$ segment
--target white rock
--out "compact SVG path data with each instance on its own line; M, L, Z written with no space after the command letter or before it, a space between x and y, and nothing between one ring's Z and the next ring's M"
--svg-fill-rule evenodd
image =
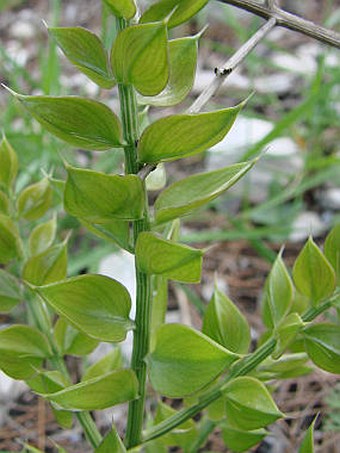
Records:
M319 194L319 197L320 203L324 208L334 210L340 210L340 188L333 187L335 188L330 188L323 191Z
M32 22L22 20L18 20L12 24L9 30L9 35L13 38L20 40L33 39L36 35L36 28Z
M28 389L27 385L22 381L15 380L11 378L5 374L0 370L0 427L4 422L6 417L8 404L17 399L24 391Z
M318 214L314 212L310 211L306 211L299 214L292 224L292 232L288 238L293 242L297 242L305 240L311 235L315 237L322 233L325 229L325 225Z

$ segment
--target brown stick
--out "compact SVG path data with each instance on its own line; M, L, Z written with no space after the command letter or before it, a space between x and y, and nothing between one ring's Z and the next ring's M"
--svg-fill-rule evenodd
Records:
M335 47L340 48L340 34L335 31L325 28L310 21L299 17L284 10L277 6L275 1L267 1L261 5L258 1L252 0L217 0L223 3L228 4L250 12L267 20L275 17L277 25L291 30L296 31L320 41L321 42Z

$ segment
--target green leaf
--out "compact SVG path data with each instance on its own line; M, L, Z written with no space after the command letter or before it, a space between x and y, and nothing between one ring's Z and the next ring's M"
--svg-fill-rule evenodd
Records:
M4 270L0 268L0 312L8 312L16 305L21 302L22 298L22 294L19 282L16 278Z
M31 256L39 255L47 250L52 244L55 238L56 234L57 225L55 216L50 220L40 224L35 227L31 233L29 237L29 248Z
M297 313L290 313L277 327L275 331L275 336L277 341L276 345L275 350L272 354L273 358L279 358L288 347L292 343L303 326L303 321Z
M279 324L289 312L293 300L294 292L294 288L292 282L280 253L277 257L266 280L264 293L262 302L263 318L264 322L267 327L272 327Z
M315 423L317 418L316 416L306 432L303 440L300 446L298 453L314 453L314 443L313 438Z
M82 72L98 85L103 88L111 88L115 85L115 81L111 73L106 52L101 40L92 32L82 27L48 27L49 34L55 39L57 44L62 50L66 57Z
M88 336L84 333L73 327L63 318L59 318L56 323L54 327L54 335L56 343L58 346L59 350L62 355L74 355L79 356L86 355L92 352L98 345L98 341Z
M293 269L293 276L295 284L298 290L312 301L313 305L317 305L321 301L332 294L335 288L335 273L328 261L314 242L312 238L310 237L295 261Z
M208 0L161 0L150 6L142 16L140 22L144 23L147 22L152 22L164 19L173 11L169 19L168 23L168 27L171 28L181 24L191 18L207 4Z
M149 232L144 232L139 234L136 246L136 261L138 266L141 271L150 274L161 275L166 278L182 282L193 283L198 283L201 277L201 273L203 252L199 250L183 245L178 244L172 241L163 239Z
M340 373L340 330L338 325L327 323L314 324L303 329L303 334L306 351L312 361L320 368L331 373L338 374Z
M105 222L105 224L98 224L87 222L83 219L81 219L81 223L92 233L97 236L107 241L112 242L129 251L133 251L130 243L130 221L115 221Z
M36 183L31 185L25 188L20 194L17 200L18 215L30 221L36 220L43 216L48 210L51 206L52 200L52 191L49 180L47 177Z
M0 143L0 184L8 189L12 187L16 177L18 169L18 159L16 153L10 144L4 136Z
M165 87L169 77L167 31L165 22L154 22L154 23L130 26L119 33L113 45L111 57L111 61L113 72L117 81L123 84L133 84L137 91L143 95L148 96L158 95Z
M195 424L193 420L190 419L185 422L179 425L174 429L170 432L163 436L159 439L162 444L169 446L173 446L182 447L185 452L187 448L196 438L198 433ZM177 411L160 401L159 401L157 405L156 414L155 413L154 424L156 425L162 422L168 418L176 414Z
M103 1L109 8L114 15L118 17L124 18L128 20L133 18L135 16L136 12L136 6L134 1L132 0L103 0Z
M112 372L102 376L73 385L55 393L43 394L42 396L59 407L67 410L76 411L100 410L138 398L138 382L135 375L131 369L125 369Z
M98 377L102 375L110 372L117 369L122 368L123 362L122 356L121 352L119 348L114 348L107 354L101 359L90 366L85 372L82 378L82 382Z
M0 330L0 367L6 374L15 379L26 379L32 376L41 365L44 359L50 357L52 353L45 337L36 329L22 325L16 325Z
M139 96L138 99L139 103L144 104L161 107L162 106L170 106L175 105L183 101L192 89L195 79L197 60L197 45L200 35L195 35L197 36L176 39L169 41L169 77L167 85L162 92L155 96Z
M0 213L7 215L10 213L10 201L8 197L4 192L0 190Z
M227 350L203 334L193 329L183 325L175 324L165 324L158 329L155 348L151 353L149 357L150 371L150 377L153 387L161 394L171 398L183 397L195 393L210 383L228 368L240 356Z
M142 218L144 210L144 193L143 184L140 178L135 175L127 175L123 176L115 175L108 175L90 170L68 167L67 169L68 177L66 183L64 197L64 202L65 208L69 214L91 223L103 223L114 220L134 220Z
M21 250L22 252L20 237L16 226L12 220L7 216L0 214L0 264L6 264L13 259L21 256Z
M214 171L190 176L171 185L161 192L155 203L155 217L157 223L165 222L187 214L200 207L219 196L231 187L251 169L255 161L240 163Z
M224 347L233 352L241 354L246 354L249 348L251 339L249 326L245 318L241 313L233 302L216 287L215 286L214 294L207 307L204 315L203 322L202 332Z
M56 370L52 371L37 372L35 376L25 381L33 391L39 393L51 393L56 392L66 387L71 383L66 379L62 373Z
M153 291L152 303L151 322L152 327L151 334L150 343L150 347L153 348L156 340L156 333L158 328L165 322L165 318L167 310L168 302L168 280L160 276L155 276L152 283Z
M98 447L96 448L94 453L126 453L127 451L114 426L113 426L111 430L105 437Z
M331 264L335 272L337 277L337 281L340 282L340 224L336 224L332 229L327 236L324 245L324 252L326 257Z
M128 317L130 310L131 303L129 294L125 287L117 281L105 276L88 274L71 278L64 281L49 285L33 288L44 300L52 306L59 315L63 316L74 326L89 336L102 341L115 342L124 340L128 330L132 328L133 324Z
M61 243L53 246L41 253L28 259L23 268L23 279L30 284L40 286L66 279L67 269L67 247L65 243Z
M268 358L260 365L259 370L259 375L262 376L263 372L268 379L285 379L293 377L296 377L310 373L314 369L306 365L309 360L308 355L304 353L294 353L292 354L285 354L280 357L279 360L275 360Z
M46 130L73 146L91 150L95 150L100 151L118 147L122 147L122 132L120 122L117 116L105 105L99 102L79 97L72 96L64 97L40 96L27 96L18 94L13 92L15 96L24 106L28 111Z
M225 445L234 452L240 452L249 451L249 449L262 441L268 434L267 430L261 429L249 431L245 431L232 426L227 423L223 423L221 426L222 431L222 435Z
M252 377L245 376L239 377L233 380L224 387L226 399L226 411L229 424L243 430L254 430L265 426L272 423L283 415L278 409L266 387L258 380Z
M169 161L194 155L203 151L221 141L229 131L244 103L242 103L237 106L208 113L172 115L158 120L154 122L143 131L138 147L139 161L147 163L157 163L163 161Z

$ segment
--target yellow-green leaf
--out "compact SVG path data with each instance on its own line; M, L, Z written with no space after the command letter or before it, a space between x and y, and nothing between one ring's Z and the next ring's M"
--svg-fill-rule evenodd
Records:
M161 192L155 203L155 218L157 223L166 222L187 214L221 195L232 186L253 167L254 161L235 164L212 172L193 175L174 183Z
M226 402L226 411L229 424L243 430L254 430L260 428L272 423L283 415L278 409L266 387L258 380L252 377L244 376L233 380L224 387Z
M262 429L246 431L241 429L236 428L225 422L221 426L222 431L222 435L225 445L234 452L242 452L249 451L250 448L254 446L260 442L269 434L266 430Z
M339 285L340 279L340 222L334 226L327 236L325 241L324 248L324 252L326 257L331 264L336 274L338 283Z
M207 113L191 114L183 114L173 115L157 120L145 129L141 137L138 147L138 154L141 162L150 163L157 163L163 161L169 161L194 155L207 149L222 140L231 128L236 118L244 103L237 105L237 106Z
M57 226L56 221L55 215L51 220L40 224L35 227L31 233L29 237L29 247L31 256L37 255L47 250L52 244L55 238Z
M150 375L151 382L156 391L163 395L173 398L187 396L198 391L210 383L228 368L239 356L224 348L203 334L193 329L183 325L175 324L166 324L158 328L155 348L151 353L149 357Z
M123 176L115 175L107 175L103 173L90 170L68 167L67 170L68 175L65 188L64 197L64 202L65 208L69 214L91 223L104 223L114 220L134 220L142 218L144 211L144 190L142 181L137 175L127 175Z
M17 200L17 204L18 214L25 219L30 221L35 220L43 216L51 206L52 200L52 191L49 180L48 178L45 178L40 181L25 188L19 195Z
M0 269L0 312L7 312L9 311L22 300L22 293L19 282L16 278L9 273L2 269Z
M340 374L340 330L338 325L327 323L314 324L303 329L303 335L306 351L312 361L320 368L331 373Z
M233 302L217 288L215 288L213 296L208 305L204 315L203 322L202 332L224 347L233 352L241 354L247 354L251 340L249 327L245 317L241 313Z
M140 270L148 274L160 275L169 279L183 282L194 283L198 283L201 277L201 273L203 252L185 245L178 244L172 241L164 239L152 233L145 232L139 234L136 246L136 256L137 264Z
M102 88L111 88L115 85L115 81L111 73L106 52L102 43L98 36L86 29L81 27L50 27L48 30L50 35L54 38L57 44L62 50L66 57L81 71Z
M79 356L86 355L92 352L98 345L98 341L90 337L83 332L76 329L65 320L65 318L59 318L55 324L54 329L54 337L59 349L61 355L72 355Z
M8 197L4 192L0 190L0 213L7 215L9 214L10 210L10 201Z
M87 274L67 279L61 282L34 288L37 293L50 305L52 306L59 315L63 316L74 326L89 336L102 341L115 342L124 340L128 330L132 328L133 324L129 317L131 303L129 293L123 285L107 276Z
M104 104L93 100L73 96L63 97L41 96L26 96L13 93L17 99L21 102L31 115L48 131L73 146L91 150L96 150L100 151L118 147L122 147L122 132L120 122L117 116Z
M67 248L66 244L62 243L49 248L43 252L28 259L23 268L23 279L29 283L36 286L44 285L66 279L67 269Z
M99 410L103 409L132 400L138 397L138 382L135 375L132 370L127 369L123 369L108 373L99 377L76 384L54 393L43 394L44 398L54 403L60 408L75 411L80 411Z
M96 362L87 368L82 378L82 382L83 381L89 380L110 372L117 369L122 368L123 363L121 351L118 347L113 349L101 359Z
M13 221L7 216L0 214L0 264L6 264L13 259L21 256L22 249L21 244L19 233L17 228Z
M15 180L17 174L18 168L18 159L16 153L13 148L4 136L0 143L0 186L2 185L8 189L12 186Z
M127 453L127 451L114 426L113 426L111 430L104 438L100 445L96 448L94 453Z
M103 0L104 3L108 6L111 11L115 16L124 18L128 20L133 18L135 16L136 12L136 6L134 1L132 0Z
M169 77L167 85L162 92L155 96L139 96L138 99L139 103L156 106L170 106L178 104L184 100L191 90L195 79L197 60L197 44L199 35L196 36L176 39L169 41Z
M133 84L137 91L143 95L148 96L158 95L165 87L169 76L168 57L167 31L165 22L154 22L154 23L130 26L119 33L113 45L111 57L111 62L114 75L117 81L124 84Z
M316 305L324 299L332 294L335 288L335 273L331 265L317 246L311 237L310 237L298 256L294 264L293 271L293 276L295 284L298 290L312 301L313 305Z
M171 28L181 24L191 18L207 4L208 0L161 0L150 6L142 16L141 21L142 23L149 22L153 22L158 20L165 19L173 11L169 19L168 23L168 27Z

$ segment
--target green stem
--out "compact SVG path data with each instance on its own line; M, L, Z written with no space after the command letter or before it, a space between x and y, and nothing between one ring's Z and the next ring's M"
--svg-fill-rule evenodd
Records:
M276 345L276 340L270 337L266 342L250 355L245 357L239 361L231 368L230 372L223 381L222 381L200 398L198 403L188 408L183 409L159 424L152 427L146 431L143 437L143 443L150 441L167 433L197 414L222 395L227 384L233 379L246 375L253 370L268 357L269 357L274 350ZM334 295L319 305L308 310L302 317L304 322L309 322L313 320L332 305L339 298L339 290L337 290Z
M141 442L146 394L147 367L145 358L149 351L150 335L151 303L151 285L150 276L141 271L136 263L135 275L136 273L136 310L131 367L134 371L137 377L139 384L139 398L129 403L128 418L126 432L125 443L128 448L133 447ZM137 157L137 146L139 135L138 113L135 92L132 85L118 84L118 88L121 108L121 117L123 128L123 134L126 144L124 149L125 153L125 170L126 174L137 174L140 169ZM147 198L145 196L145 213L144 218L133 222L133 239L135 244L140 233L149 230L148 209L149 208ZM117 19L117 26L120 31L127 26L127 22L121 19Z

